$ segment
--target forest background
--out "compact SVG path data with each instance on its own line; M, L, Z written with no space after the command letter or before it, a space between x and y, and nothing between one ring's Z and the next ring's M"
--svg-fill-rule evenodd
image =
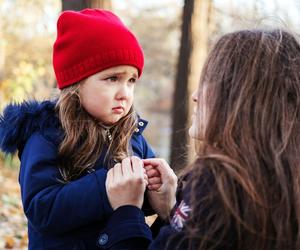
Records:
M190 98L191 93L198 83L203 62L208 51L213 42L222 34L244 28L274 27L283 27L297 33L300 22L300 2L295 0L277 1L273 0L140 0L5 0L0 0L0 113L9 102L19 102L29 99L45 100L57 94L55 79L52 67L52 46L56 36L56 20L61 10L70 9L78 10L87 7L100 7L110 9L116 13L136 34L144 49L145 55L145 68L136 90L135 106L139 114L150 122L145 134L157 155L168 160L173 168L178 171L190 162L191 157L194 153L187 133L190 123L191 110L192 104ZM15 157L7 156L0 153L0 249L27 249L27 223L22 211L18 182L19 160Z

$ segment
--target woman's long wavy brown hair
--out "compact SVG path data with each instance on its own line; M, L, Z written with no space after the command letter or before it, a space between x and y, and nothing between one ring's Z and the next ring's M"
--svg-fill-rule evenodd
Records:
M64 131L64 137L59 147L58 154L58 158L61 175L64 182L68 182L78 178L85 172L91 170L102 153L106 151L104 159L109 169L111 167L117 162L132 154L129 144L132 135L137 125L137 117L132 107L128 114L119 121L114 126L109 129L111 136L111 141L108 137L108 128L106 128L85 111L85 109L81 106L79 94L78 94L80 83L78 83L62 90L59 97L56 107L62 127Z
M197 150L198 156L191 169L192 214L186 226L188 241L191 249L197 249L284 250L293 250L300 249L300 87L300 46L297 36L281 29L274 30L243 30L222 36L212 48L202 72L198 94L202 99L201 88L207 83L208 91L206 102L209 116L207 122L203 140ZM201 119L200 114L197 119Z

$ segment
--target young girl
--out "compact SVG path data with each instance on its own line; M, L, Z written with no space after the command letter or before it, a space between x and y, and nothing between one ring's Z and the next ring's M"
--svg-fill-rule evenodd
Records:
M170 225L161 228L159 235L151 244L152 236L143 219L142 212L138 217L138 209L127 203L117 209L109 220L103 232L110 236L112 230L117 230L121 225L140 232L139 240L125 237L111 240L102 245L102 249L129 249L147 247L154 250L165 249L192 249L205 250L209 249L236 250L295 250L300 249L300 171L299 167L300 157L300 48L299 38L286 31L277 29L275 30L244 30L224 35L213 47L204 66L199 87L192 97L196 107L192 125L189 131L191 137L200 142L197 148L198 155L190 169L187 169L180 182L177 197L177 204L171 213ZM144 160L146 164L151 164L160 170L163 184L156 194L164 198L166 204L172 205L175 195L171 186L175 186L174 177L169 167L165 162L154 159ZM113 189L119 179L114 175L115 179L108 178L109 186L108 192ZM139 193L143 196L144 187ZM117 216L118 224L114 223ZM162 215L161 211L157 210L158 214ZM127 211L126 217L122 211Z
M53 50L53 64L58 87L61 91L58 101L45 101L41 103L34 101L9 105L0 119L0 146L5 153L14 153L17 149L21 163L19 179L24 210L28 219L29 249L97 249L99 234L113 210L113 206L109 202L123 197L113 197L106 192L105 182L108 169L112 168L126 157L133 156L139 157L130 159L137 162L139 158L150 158L155 156L142 134L148 122L137 117L133 109L133 98L135 83L142 73L144 61L142 50L136 38L124 25L119 18L109 11L94 9L86 9L80 12L66 11L61 14L57 23L57 37ZM148 183L156 186L158 177L153 181L145 177L144 186ZM145 172L141 171L143 177Z

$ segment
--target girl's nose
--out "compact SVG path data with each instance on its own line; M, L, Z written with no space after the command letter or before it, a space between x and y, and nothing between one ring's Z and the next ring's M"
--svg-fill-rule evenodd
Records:
M120 86L117 93L116 97L118 100L122 99L120 100L127 99L129 97L130 93L130 91L127 85L125 84L124 84L120 85Z

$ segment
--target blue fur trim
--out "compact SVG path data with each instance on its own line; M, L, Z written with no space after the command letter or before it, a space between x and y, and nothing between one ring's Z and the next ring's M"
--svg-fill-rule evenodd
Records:
M50 127L58 126L59 122L54 110L55 102L48 101L40 102L34 100L25 102L19 104L15 103L8 105L4 110L3 115L0 116L0 148L3 152L8 153L15 153L17 149L25 144L27 140L34 132L42 130L45 128Z

